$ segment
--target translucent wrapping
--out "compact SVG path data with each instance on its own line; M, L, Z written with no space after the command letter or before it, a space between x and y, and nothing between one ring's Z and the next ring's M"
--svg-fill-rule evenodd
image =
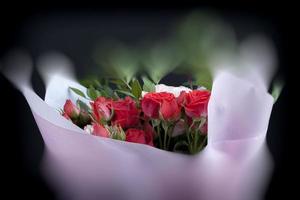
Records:
M215 74L208 110L208 144L204 150L195 156L191 156L164 151L153 147L98 137L87 134L81 129L60 115L58 109L62 108L64 103L67 98L75 100L80 97L68 90L69 85L84 90L84 87L79 85L72 76L54 70L50 71L45 70L41 72L46 83L46 91L45 100L38 97L29 84L30 70L23 73L10 72L6 74L9 78L20 90L27 100L45 143L45 151L41 167L46 179L61 199L131 199L135 200L148 199L173 199L236 200L258 199L262 198L267 185L267 181L272 168L271 161L266 146L266 133L274 99L265 91L267 86L261 87L245 76L239 76L229 70L222 69Z

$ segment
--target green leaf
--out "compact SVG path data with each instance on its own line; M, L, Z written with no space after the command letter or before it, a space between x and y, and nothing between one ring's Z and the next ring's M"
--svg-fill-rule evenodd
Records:
M175 69L183 60L183 54L178 51L179 48L175 41L171 39L171 40L168 39L163 42L155 43L151 44L143 54L142 52L142 61L144 67L145 65L145 70L149 78L156 84L160 82L162 78Z
M128 96L135 98L137 98L131 93L126 91L120 90L116 90L114 91L125 95Z
M112 97L114 100L120 99L120 98L116 91L114 91Z
M209 90L211 90L212 86L213 79L210 71L208 70L200 70L199 73L195 74L196 83L197 83L199 87L199 85L204 87L208 89Z
M109 98L113 97L114 96L114 92L113 91L110 87L106 86L103 86L100 90L99 92L101 95L102 96Z
M68 88L70 89L77 94L85 98L86 98L85 94L83 92L76 88L70 87Z
M276 102L279 97L281 92L284 85L282 81L276 80L275 81L273 85L272 91L271 93L274 99L274 103Z
M125 80L119 79L113 79L115 80L110 80L111 83L115 84L118 89L130 92L131 91L131 87L127 84Z
M104 93L108 96L106 97L112 97L114 95L114 91L108 86L103 86L103 91L101 92L106 92Z
M154 92L155 90L155 84L146 77L144 76L143 75L142 79L144 83L143 88L144 91L149 92Z
M136 79L132 81L131 86L132 89L131 90L132 94L138 99L140 98L142 91L141 85L140 84L138 80Z
M76 102L77 106L81 109L79 110L82 110L88 113L90 109L88 105L82 101L78 99Z
M81 85L85 86L87 88L91 86L94 86L92 87L96 88L100 86L100 83L97 79L93 78L86 78L88 79L84 79L79 81Z
M124 85L124 82L120 79L111 79L110 82L115 84L116 85Z
M89 99L93 100L97 99L97 97L101 96L101 92L100 92L97 90L92 86L90 86L87 90L87 95L91 98Z

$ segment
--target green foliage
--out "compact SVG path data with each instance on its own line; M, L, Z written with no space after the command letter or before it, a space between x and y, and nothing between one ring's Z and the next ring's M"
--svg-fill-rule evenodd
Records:
M93 100L97 99L97 97L101 96L101 92L97 90L92 86L90 86L87 90L87 94L90 99Z
M145 76L143 76L142 79L144 84L143 86L143 90L147 92L151 92L155 91L155 84L151 81Z
M272 88L271 95L272 95L274 99L274 103L276 102L280 95L283 88L284 84L283 82L279 80L275 80L275 81Z
M82 97L86 98L85 94L80 90L76 88L70 87L68 88L73 91L75 93Z
M86 112L87 113L89 113L90 110L89 106L82 101L78 99L76 102L76 103L80 110L82 110Z
M94 56L96 63L100 66L102 66L102 70L105 74L105 76L109 76L124 81L128 84L132 79L137 72L138 70L139 58L137 54L137 51L133 48L131 48L119 42L111 41L110 42L107 46L103 44L102 43L102 48L97 49Z
M142 88L138 80L136 79L134 79L131 83L131 91L134 96L138 99L141 97L142 92Z
M83 80L80 80L80 84L87 88L91 86L95 88L101 87L101 83L100 82L97 78L98 77L90 77Z
M217 55L221 53L227 53L236 51L236 41L234 33L232 29L216 15L214 13L204 12L193 12L185 18L179 23L178 28L175 32L176 41L187 65L192 72L195 72L203 68L210 68L210 60Z
M199 72L197 73L195 73L194 77L196 81L195 80L196 85L205 87L206 89L211 90L212 88L213 79L211 74L209 70L207 69L202 69L204 70L199 70Z
M149 47L145 51L141 61L150 79L156 84L160 82L162 78L175 69L182 61L182 56L179 52L175 42L172 39L164 43L160 43Z
M116 90L114 91L120 94L124 94L122 95L129 96L135 98L135 96L130 92L125 91L121 90Z

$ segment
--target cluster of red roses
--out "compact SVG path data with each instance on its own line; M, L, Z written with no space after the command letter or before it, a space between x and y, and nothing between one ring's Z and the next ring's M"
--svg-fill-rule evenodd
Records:
M161 132L159 126L163 126L164 134L169 138L185 133L191 132L191 130L196 130L205 135L207 131L207 106L209 99L211 93L207 90L193 90L188 92L182 91L178 97L175 97L173 93L163 92L152 92L146 93L140 100L135 100L128 96L123 99L119 99L115 100L111 98L102 97L98 97L95 101L91 101L91 109L88 111L81 109L69 100L67 100L64 106L63 116L70 120L74 123L81 126L88 132L97 136L106 137L154 146L154 139L157 138L161 139Z

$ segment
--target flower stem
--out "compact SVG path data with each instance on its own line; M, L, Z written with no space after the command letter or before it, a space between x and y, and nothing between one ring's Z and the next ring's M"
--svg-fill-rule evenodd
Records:
M164 132L164 149L167 150L167 140L168 130L168 126L166 126Z
M190 137L190 133L188 133L187 135L187 139L189 146L191 144Z
M191 132L193 125L194 127L195 122L194 119L191 125L190 124L188 131Z
M207 134L198 148L198 151L202 150L204 145L207 140Z
M171 137L174 127L173 125L170 130L171 130L169 135L167 136L169 136L168 139L167 147L169 150L170 145Z
M197 152L197 148L198 138L198 134L196 130L195 132L194 145L193 154Z
M160 130L160 122L157 127L157 131L159 139L159 143L161 150L162 148L162 140Z

